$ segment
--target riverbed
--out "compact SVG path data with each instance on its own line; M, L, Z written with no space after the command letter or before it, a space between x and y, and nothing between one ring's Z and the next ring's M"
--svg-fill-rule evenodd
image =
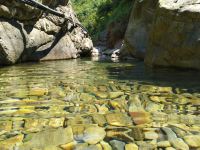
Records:
M200 148L200 72L193 70L163 69L152 69L145 66L143 62L136 60L122 62L100 61L92 61L88 59L54 61L35 63L28 63L7 67L0 68L0 150L11 150L15 149L24 150L68 150L72 149L81 150L134 150L138 149L142 150L167 149L178 149L183 150Z

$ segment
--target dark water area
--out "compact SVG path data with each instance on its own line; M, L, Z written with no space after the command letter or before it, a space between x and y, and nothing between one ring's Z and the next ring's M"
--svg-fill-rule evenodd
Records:
M83 150L102 150L118 149L133 150L138 148L142 150L175 148L184 150L191 149L198 149L200 141L200 72L193 70L183 70L164 68L151 69L145 66L143 62L137 61L114 62L108 61L92 61L88 59L76 60L55 61L35 63L27 63L9 67L4 67L0 68L0 150L12 150L16 149L23 150L58 150L62 149L66 150L70 149Z

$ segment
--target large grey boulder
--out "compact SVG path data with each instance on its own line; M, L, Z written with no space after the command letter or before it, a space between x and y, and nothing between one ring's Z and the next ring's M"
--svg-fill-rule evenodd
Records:
M18 23L14 21L10 22L11 21L0 20L0 64L6 65L15 63L18 60L22 53L24 49L24 40L25 40L23 36L22 35L22 26Z
M152 66L178 67L185 68L189 68L200 69L200 0L151 0L153 1L145 0L136 0L133 9L128 28L126 33L124 46L122 49L122 55L131 55L135 57L143 58L146 64Z
M93 44L90 38L87 34L81 27L76 24L65 21L65 19L46 12L40 10L24 4L18 0L14 0L6 1L4 0L0 2L0 55L0 65L13 64L19 62L31 61L52 60L65 59L76 58L83 54L89 55L93 48ZM47 5L51 8L64 14L67 18L71 18L74 22L79 23L73 10L71 4L69 0L36 0L43 4Z

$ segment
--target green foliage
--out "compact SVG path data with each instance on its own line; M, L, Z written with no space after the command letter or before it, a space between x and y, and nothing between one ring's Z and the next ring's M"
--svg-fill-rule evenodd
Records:
M87 28L91 35L93 39L97 38L100 32L104 30L109 24L113 22L124 21L124 20L127 21L130 11L132 7L132 0L72 0L72 3L77 15L79 19L86 28Z

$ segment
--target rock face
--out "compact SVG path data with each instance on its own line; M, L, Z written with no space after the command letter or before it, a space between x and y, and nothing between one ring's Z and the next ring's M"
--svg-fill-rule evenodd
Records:
M83 29L75 24L65 21L65 19L40 10L32 7L21 2L17 0L5 1L4 0L0 2L0 65L6 65L13 64L18 62L27 61L52 60L76 58L83 54L89 54L93 47L93 44L91 40ZM79 23L72 8L69 0L58 0L60 1L53 0L49 1L45 0L36 0L43 4L47 5L51 8L64 14L68 18L72 18L73 22Z
M147 65L156 66L168 66L185 68L189 68L200 69L200 41L199 43L200 35L200 7L199 0L155 0L151 1L145 0L136 0L134 4L127 31L126 32L124 45L122 49L122 56L129 55L136 57L143 58Z

